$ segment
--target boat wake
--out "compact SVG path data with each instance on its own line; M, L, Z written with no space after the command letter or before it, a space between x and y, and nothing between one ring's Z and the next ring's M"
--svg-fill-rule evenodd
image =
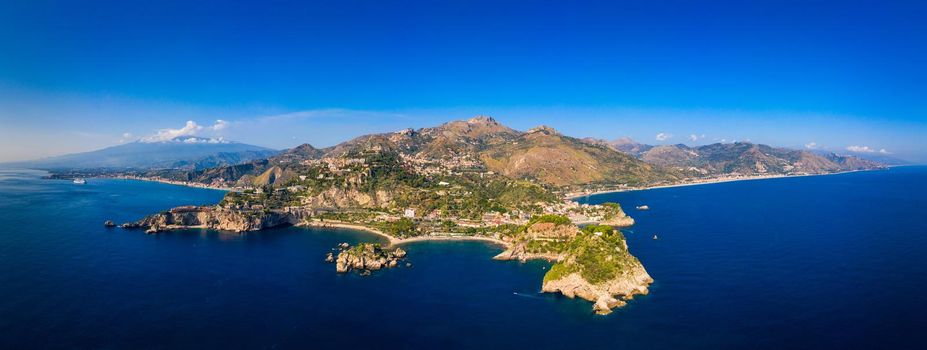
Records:
M534 299L546 299L538 294L540 293L531 294L525 293L513 292L513 295L521 297L529 298Z

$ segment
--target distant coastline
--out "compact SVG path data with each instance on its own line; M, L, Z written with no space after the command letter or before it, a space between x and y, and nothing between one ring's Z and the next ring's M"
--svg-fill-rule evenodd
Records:
M763 175L745 176L733 178L717 178L705 179L689 182L675 184L630 188L624 189L606 190L583 193L571 193L566 195L565 198L571 200L596 195L612 193L642 191L656 189L683 187L701 185L706 185L741 181L762 180L786 178L834 175L851 173L869 171L874 171L885 170L896 166L886 166L885 168L873 169L853 170L819 174L774 175Z
M29 168L10 168L10 170L27 170L42 171L47 174L42 177L46 179L63 180L70 180L78 178L83 178L129 180L163 183L171 185L188 187L205 189L218 190L227 192L237 190L234 188L216 186L195 182L179 181L157 178L128 175L100 174L90 173L60 172L49 170Z
M205 184L193 182L187 182L170 180L130 176L101 176L96 178L102 178L126 180L133 180L150 182L154 182L178 186L224 191L227 192L236 190L233 188L207 185Z

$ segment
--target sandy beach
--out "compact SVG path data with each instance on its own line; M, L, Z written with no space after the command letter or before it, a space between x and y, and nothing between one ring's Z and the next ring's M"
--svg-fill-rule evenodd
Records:
M400 239L387 234L374 228L357 224L329 221L322 222L320 221L311 221L301 223L297 226L312 227L354 229L369 232L388 239L390 245L399 245L418 242L431 241L481 241L488 242L503 246L509 246L506 242L491 237L473 236L430 235L406 238Z
M102 176L99 178L105 178L127 180L132 180L154 182L173 185L180 186L196 188L208 189L224 191L234 191L234 189L226 187L212 186L200 183L192 182L187 182L175 181L163 179L159 179L139 177L129 176L114 176L110 177Z
M735 178L718 178L699 180L690 182L675 184L651 186L647 187L598 191L586 193L575 193L566 195L564 199L573 199L595 195L611 193L623 192L640 191L656 189L681 187L713 184L742 181L762 180L799 177L818 176L834 175L866 171L883 170L885 169L873 169L869 170L855 170L822 174L777 175L767 175L747 176Z
M480 241L487 242L506 247L508 247L509 244L501 240L489 237L479 236L451 236L432 235L422 236L400 239L394 245L399 245L409 243L429 241Z

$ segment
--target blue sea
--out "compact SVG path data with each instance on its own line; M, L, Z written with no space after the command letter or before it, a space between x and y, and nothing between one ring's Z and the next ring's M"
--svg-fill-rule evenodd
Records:
M482 242L426 242L407 245L411 267L380 271L371 276L339 275L322 259L338 242L382 241L374 235L348 230L289 228L242 234L194 230L153 235L103 227L104 220L127 222L176 205L217 203L223 192L128 180L89 179L86 185L40 178L44 172L0 170L0 349L293 349L350 348L465 349L514 348L541 349L924 349L927 342L927 167L901 167L883 171L727 183L598 195L580 199L589 203L619 201L638 222L625 232L631 249L655 279L650 295L639 297L607 317L591 315L591 303L538 292L548 262L498 262L490 259L502 249ZM636 211L634 206L649 205L650 211Z

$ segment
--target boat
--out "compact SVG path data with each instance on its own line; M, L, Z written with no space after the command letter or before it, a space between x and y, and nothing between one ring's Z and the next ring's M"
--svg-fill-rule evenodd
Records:
M637 206L636 209L639 210L648 210L650 209L649 206L645 205L640 205L642 206Z
M655 234L654 234L652 239L655 240L659 239L657 238L659 237Z
M75 178L73 181L74 184L84 184L87 182L84 179L80 178Z

